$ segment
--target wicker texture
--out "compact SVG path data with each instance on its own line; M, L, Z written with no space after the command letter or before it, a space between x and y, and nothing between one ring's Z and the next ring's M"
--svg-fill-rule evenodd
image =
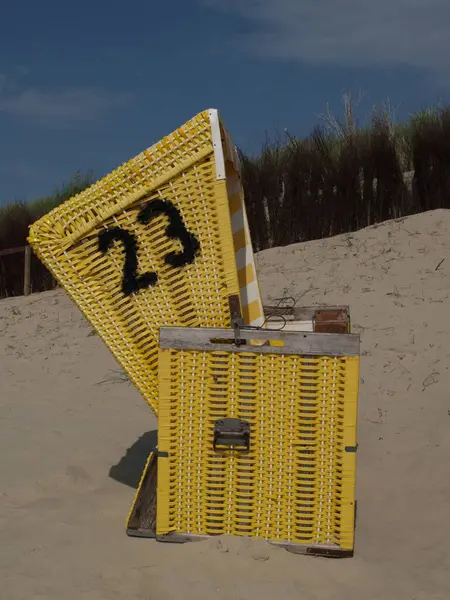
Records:
M158 412L157 373L159 327L165 325L225 327L230 325L228 297L240 294L226 180L217 178L210 116L211 112L205 111L168 136L80 194L66 202L31 226L29 241L36 253L91 323L154 411ZM124 276L124 264L128 274Z
M159 360L160 396L159 431L159 451L168 453L168 458L158 458L158 500L157 533L163 535L170 532L200 535L230 534L259 537L275 542L312 546L323 544L346 549L353 549L356 454L344 450L356 446L356 433L359 357L310 357L252 352L239 353L160 349ZM240 418L251 424L250 453L213 451L213 425L216 419Z

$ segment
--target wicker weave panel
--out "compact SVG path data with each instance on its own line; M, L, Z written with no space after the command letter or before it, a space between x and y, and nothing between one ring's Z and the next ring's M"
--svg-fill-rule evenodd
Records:
M160 396L159 431L159 449L169 457L158 459L158 502L157 531L159 535L174 533L201 535L227 534L260 537L276 542L309 546L328 545L350 550L354 544L355 460L359 357L309 357L293 355L203 351L160 349L159 360ZM222 452L213 449L213 426L216 419L237 418L250 422L251 441L249 454L236 451Z
M217 148L214 144L211 122L211 111L205 111L154 146L137 156L85 191L66 202L31 226L29 240L36 253L86 316L154 411L158 411L157 376L158 329L162 325L207 326L223 327L230 324L228 299L230 295L240 295L226 178L218 179ZM133 242L136 246L135 257L137 261L135 276L124 277L124 265L133 260ZM116 232L116 238L107 240L112 230Z

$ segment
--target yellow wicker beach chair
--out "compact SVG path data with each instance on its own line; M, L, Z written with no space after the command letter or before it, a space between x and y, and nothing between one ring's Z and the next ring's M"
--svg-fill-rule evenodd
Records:
M182 542L222 534L263 538L295 552L336 557L352 556L354 547L356 449L359 358L359 336L347 333L318 333L241 330L239 346L232 330L191 328L161 328L159 359L159 415L158 448L149 458L127 524L128 535L155 537L162 541ZM264 345L250 345L254 339L265 341Z

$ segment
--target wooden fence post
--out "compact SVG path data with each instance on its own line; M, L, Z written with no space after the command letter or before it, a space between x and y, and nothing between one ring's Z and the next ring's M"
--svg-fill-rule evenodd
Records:
M31 292L31 248L28 244L25 248L24 261L24 296L28 296Z

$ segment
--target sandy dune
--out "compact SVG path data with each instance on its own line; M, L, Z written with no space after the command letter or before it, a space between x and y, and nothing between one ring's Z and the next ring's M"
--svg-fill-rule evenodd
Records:
M342 303L350 304L354 331L361 333L362 349L358 466L358 512L356 558L338 561L293 555L262 542L227 538L180 546L126 537L125 522L145 456L155 439L156 420L136 391L122 379L116 362L69 299L60 291L0 301L1 390L0 403L0 600L101 600L105 599L186 600L292 600L377 600L384 597L402 600L448 600L450 596L450 253L450 211L441 210L363 230L356 234L266 251L257 256L261 287L266 301L285 295L296 296L298 305Z

